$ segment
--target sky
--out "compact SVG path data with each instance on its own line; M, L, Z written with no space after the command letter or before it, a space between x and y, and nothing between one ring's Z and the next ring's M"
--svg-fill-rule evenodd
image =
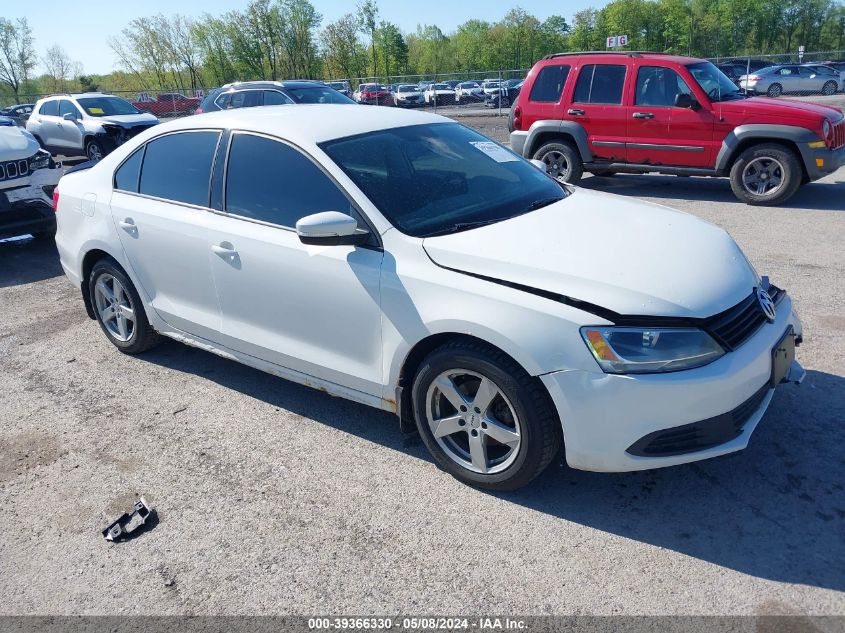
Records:
M8 19L26 17L32 30L39 57L49 47L56 44L62 46L73 60L81 62L86 73L106 74L116 69L114 56L108 45L109 38L118 35L130 20L137 17L162 13L166 15L179 14L197 16L207 12L216 15L245 7L249 0L142 0L129 2L117 0L87 0L82 4L56 0L43 0L39 2L3 1L2 16ZM396 24L405 32L414 31L418 24L435 24L448 34L466 20L474 18L496 21L514 6L520 6L542 20L555 13L562 15L569 21L576 12L587 7L604 5L608 0L565 0L558 2L535 0L432 0L422 3L411 0L379 0L380 17ZM356 0L310 0L323 16L323 25L355 10Z

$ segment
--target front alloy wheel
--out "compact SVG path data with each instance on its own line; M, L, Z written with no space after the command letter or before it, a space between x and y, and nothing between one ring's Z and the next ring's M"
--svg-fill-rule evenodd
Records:
M583 163L577 149L568 143L564 142L552 142L544 145L535 152L533 158L542 162L546 165L546 171L550 176L563 183L577 184L583 173Z
M802 181L803 174L799 160L794 151L784 145L765 143L747 149L737 159L730 170L730 179L733 192L740 200L753 205L771 205L786 202L798 189Z
M100 161L104 155L104 151L99 141L91 139L86 145L86 155L88 159L94 162Z
M531 376L507 354L480 341L460 339L446 344L430 353L417 370L412 387L413 410L417 428L423 441L440 467L461 481L476 486L496 490L513 490L526 484L543 471L558 451L562 441L562 429L553 404L540 380Z
M521 428L519 419L511 405L494 381L470 370L458 369L441 373L431 384L428 390L426 412L428 425L435 439L449 459L461 466L477 473L491 474L503 471L513 463L521 445Z

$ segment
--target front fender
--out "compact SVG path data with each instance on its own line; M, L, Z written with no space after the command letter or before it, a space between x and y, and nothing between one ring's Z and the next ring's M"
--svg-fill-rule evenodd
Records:
M816 133L806 128L797 126L773 124L748 124L738 126L726 136L718 153L715 167L718 174L727 174L740 147L749 141L758 139L760 143L781 140L789 141L796 144L805 167L810 173L815 166L811 150L807 143L819 140Z

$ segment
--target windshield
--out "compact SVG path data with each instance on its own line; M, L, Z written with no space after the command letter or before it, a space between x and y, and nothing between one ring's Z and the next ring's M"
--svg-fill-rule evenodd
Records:
M450 86L446 84L435 84L431 86L430 85L430 89L435 90L451 90Z
M401 93L408 92L414 92L418 91L416 86L408 85L403 85L398 87L397 91Z
M309 86L307 87L289 87L285 89L295 103L302 104L349 104L356 103L336 90L327 86Z
M79 104L85 111L88 115L97 117L102 116L123 115L140 114L140 111L127 101L118 97L86 97L77 99Z
M710 62L699 62L686 66L697 83L708 96L711 100L717 102L745 98L744 93L720 70Z
M321 143L320 147L344 171L390 222L402 232L417 237L424 237L447 234L469 229L476 225L494 223L520 215L567 197L566 190L540 170L514 153L474 131L456 123L435 123L382 130Z

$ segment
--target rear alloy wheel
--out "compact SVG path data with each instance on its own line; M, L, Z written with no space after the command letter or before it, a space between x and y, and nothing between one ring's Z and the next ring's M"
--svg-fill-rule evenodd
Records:
M90 297L97 321L109 340L121 351L128 354L135 354L148 350L159 342L159 336L154 330L147 319L142 302L133 284L115 261L109 257L96 263L91 272L89 283Z
M767 95L770 97L779 97L782 93L782 87L779 83L775 83L770 86L767 91Z
M413 398L416 423L422 439L440 467L465 483L494 490L513 490L526 484L544 470L560 447L562 434L559 422L547 393L536 378L532 378L507 355L482 343L454 342L433 351L419 368L413 383Z
M834 81L829 81L824 84L822 91L822 95L829 96L835 94L837 91L837 83Z
M745 150L733 164L730 174L731 187L736 197L750 205L774 205L782 203L791 198L800 186L803 174L797 157L794 152L785 146L774 144L761 144Z
M533 159L542 161L546 166L547 173L554 178L561 182L575 184L580 180L583 174L583 163L577 148L565 142L552 142L544 145L535 152Z

